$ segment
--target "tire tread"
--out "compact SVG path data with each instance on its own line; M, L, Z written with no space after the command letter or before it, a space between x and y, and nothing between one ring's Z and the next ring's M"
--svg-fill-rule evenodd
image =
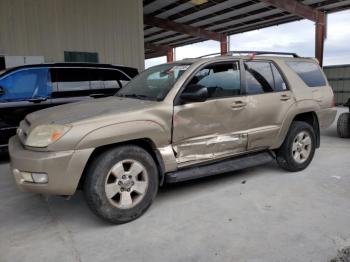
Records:
M339 117L337 123L337 132L339 137L344 138L350 138L350 113L342 113Z

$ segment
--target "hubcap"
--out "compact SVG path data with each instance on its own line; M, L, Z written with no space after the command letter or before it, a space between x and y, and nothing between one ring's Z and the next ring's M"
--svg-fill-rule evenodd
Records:
M133 207L139 203L143 198L147 190L149 181L147 172L144 166L139 162L135 160L128 159L119 162L113 166L106 178L105 187L105 191L107 198L111 204L119 208L124 209L128 209Z
M293 141L292 152L293 157L296 162L300 164L304 163L309 157L311 152L312 146L312 141L310 136L307 132L303 131L299 133L296 136Z

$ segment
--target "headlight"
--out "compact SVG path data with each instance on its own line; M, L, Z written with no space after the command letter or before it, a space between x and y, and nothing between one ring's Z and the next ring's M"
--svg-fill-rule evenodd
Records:
M70 127L69 126L61 125L41 125L36 127L30 132L30 133L26 141L26 145L28 146L35 147L46 147L50 144L60 139L65 133L69 131Z

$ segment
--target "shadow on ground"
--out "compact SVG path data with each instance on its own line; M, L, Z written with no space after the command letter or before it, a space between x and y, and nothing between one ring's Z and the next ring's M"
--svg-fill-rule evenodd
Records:
M230 184L240 184L243 186L249 184L249 180L253 178L265 174L258 172L258 169L262 170L270 170L278 175L279 168L276 163L273 161L262 166L249 168L229 173L221 174L216 175L174 184L167 184L161 187L160 188L151 209L156 209L160 206L171 206L171 203L179 196L187 197L190 199L197 195L201 195L217 189L222 188ZM93 227L109 227L112 225L97 217L91 212L86 203L84 197L84 192L80 190L76 194L71 197L68 202L65 198L56 196L42 197L41 199L47 202L47 206L51 215L55 217L59 217L62 221L66 221L69 219L73 224L75 219L77 219L76 223L79 223L81 230L87 229ZM146 216L150 214L150 212L146 212ZM34 202L39 200L33 198Z

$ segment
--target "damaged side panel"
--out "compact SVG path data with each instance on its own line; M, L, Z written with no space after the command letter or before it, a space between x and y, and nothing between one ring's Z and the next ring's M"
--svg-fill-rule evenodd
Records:
M187 162L191 163L205 161L220 158L226 156L232 155L246 150L247 140L247 135L231 133L232 134L222 134L224 135L217 134L190 139L186 140L179 144L174 146L174 150L176 153L176 160L178 164L184 164Z
M215 159L246 151L247 147L247 135L243 130L247 130L247 124L246 117L242 111L232 110L233 98L226 98L224 99L210 100L200 103L194 103L176 106L174 108L173 131L173 139L172 143L176 156L176 162L182 166Z

